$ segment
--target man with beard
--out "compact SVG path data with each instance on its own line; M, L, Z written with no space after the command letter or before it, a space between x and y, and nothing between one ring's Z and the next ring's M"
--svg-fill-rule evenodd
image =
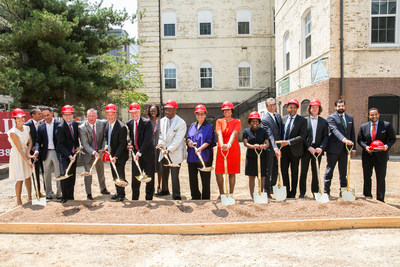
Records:
M335 102L336 112L328 116L327 120L330 131L326 153L327 151L327 165L324 178L324 192L330 195L330 187L333 174L336 163L339 162L339 171L340 187L347 187L347 151L346 146L354 146L355 144L355 134L353 117L345 112L345 101L340 99ZM352 158L355 156L355 146L350 154Z

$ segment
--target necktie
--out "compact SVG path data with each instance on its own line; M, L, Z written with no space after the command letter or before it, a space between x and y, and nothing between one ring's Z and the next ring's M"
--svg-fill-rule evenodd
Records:
M285 137L284 140L288 140L289 138L290 132L291 122L293 118L294 117L291 117L288 125L287 126L285 133Z
M376 137L376 126L375 125L377 124L373 123L372 126L372 141L374 141Z
M74 140L74 136L72 127L72 123L68 125L70 126L69 127L72 139ZM75 149L73 145L72 150L72 154L74 154L75 153Z
M94 146L94 150L97 151L97 142L95 130L95 124L93 124L92 133L93 131L93 138Z
M111 155L111 133L112 131L111 124L109 124L108 133L108 151Z
M346 124L344 120L343 115L340 115L340 116L344 129L347 130Z
M276 124L279 129L279 127L278 121L276 115L277 114L273 114L273 117Z
M134 145L137 152L139 150L137 141L137 137L138 125L137 121L135 121L135 128L134 141Z

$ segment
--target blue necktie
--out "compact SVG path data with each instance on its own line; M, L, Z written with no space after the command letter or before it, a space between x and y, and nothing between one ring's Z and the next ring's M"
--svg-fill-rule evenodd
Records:
M285 136L284 140L288 140L289 138L290 132L291 122L293 118L294 117L291 117L288 125L285 132Z

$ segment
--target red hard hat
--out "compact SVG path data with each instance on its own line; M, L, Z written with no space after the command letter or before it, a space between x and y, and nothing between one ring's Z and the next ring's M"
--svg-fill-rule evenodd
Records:
M197 105L195 109L194 113L203 112L207 113L206 107L205 106L200 104L201 105Z
M177 109L178 107L177 102L175 100L171 99L169 100L168 100L164 106L164 108L172 108Z
M309 106L321 106L321 104L320 100L316 99L313 99L309 104Z
M102 157L102 161L105 162L110 161L110 158L108 152L105 152Z
M12 115L13 118L19 117L23 117L25 116L25 112L21 109L17 108L13 110Z
M62 108L61 113L61 114L68 113L74 114L74 112L73 107L69 105L66 105Z
M373 141L370 145L370 149L372 150L376 150L380 151L385 150L385 147L382 141L378 140Z
M234 108L233 104L229 101L224 101L226 102L223 102L221 110L225 110L234 109Z
M141 109L139 104L134 102L130 104L129 108L129 112L133 112L140 111Z
M261 119L260 116L260 114L256 111L254 111L250 113L248 118L249 120L254 119Z
M299 103L297 99L291 99L287 104L288 107L289 105L290 104L294 104L298 107L297 108L299 107Z
M110 103L111 104L106 105L105 110L105 112L117 112L117 109L115 105Z

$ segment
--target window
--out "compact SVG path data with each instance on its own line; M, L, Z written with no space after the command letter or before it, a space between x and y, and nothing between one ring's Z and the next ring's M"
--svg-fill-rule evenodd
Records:
M176 13L173 11L167 11L169 12L165 12L162 14L163 32L163 36L166 37L175 37L176 35Z
M310 102L307 98L306 100L302 101L301 104L301 116L305 116L304 117L308 115L307 111L308 107L308 106Z
M399 24L396 20L397 8L397 4L398 4L396 0L371 0L371 43L373 44L392 43L396 43L396 24Z
M289 112L287 110L287 104L285 104L282 109L282 114L281 112L282 116L285 116L289 114Z
M304 33L303 40L303 54L305 60L311 56L311 12L308 12L308 13L303 20L303 35Z
M283 46L284 54L284 72L288 71L290 68L290 42L289 33L286 33L284 36L284 42Z
M400 97L398 96L393 96L389 95L387 96L373 96L369 97L368 102L368 108L370 108L374 107L379 109L380 116L380 120L382 120L387 121L391 123L394 129L396 134L399 135L400 133L400 129L399 125L400 119Z
M237 13L237 21L238 31L238 35L250 35L251 33L251 10L238 10Z
M207 10L203 10L198 12L199 33L200 36L208 36L212 35L212 12Z
M205 62L200 65L200 88L204 88L205 89L209 88L213 88L213 68L211 64L207 62Z
M175 64L171 63L169 63L165 65L164 70L164 89L177 89L177 70Z
M247 62L241 62L239 65L238 69L239 87L240 88L250 88L252 87L251 80L251 67L249 63Z

